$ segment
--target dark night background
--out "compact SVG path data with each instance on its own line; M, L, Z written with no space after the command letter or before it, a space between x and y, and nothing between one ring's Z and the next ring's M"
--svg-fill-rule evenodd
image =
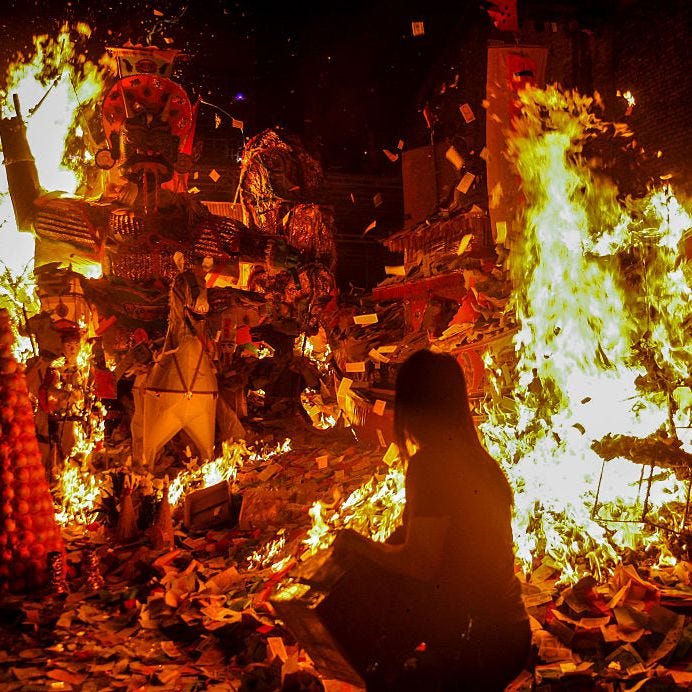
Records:
M658 3L639 0L519 1L520 32L516 36L495 30L482 1L360 0L325 2L234 2L230 0L158 0L154 2L66 0L5 0L0 11L0 70L4 71L14 54L39 33L56 34L61 22L85 21L93 28L88 57L98 59L106 45L148 42L163 47L165 37L190 56L176 71L192 100L199 96L245 122L245 136L279 124L298 134L332 177L325 199L336 207L341 279L370 285L381 277L382 251L369 237L365 242L359 236L374 216L378 218L377 237L399 228L403 220L400 165L391 163L381 150L395 150L400 138L407 149L429 143L431 134L421 113L426 103L442 115L433 136L440 142L455 135L446 129L444 113L450 101L458 123L458 104L468 102L478 115L474 146L483 147L486 52L488 41L549 44L547 79L588 92L598 89L613 104L616 89L632 89L638 100L630 121L641 143L651 150L663 149L656 173L673 170L678 183L686 186L692 152L689 141L689 90L691 69L689 47L690 3L686 0ZM218 168L240 142L240 134L225 116L215 129L213 107L202 107L198 126L212 164ZM424 21L425 35L412 36L412 21ZM381 190L385 204L372 210L372 194ZM358 191L356 206L348 208L349 189ZM456 82L452 99L442 88Z
M474 47L466 45L468 62L483 61L482 52L473 56L475 44L489 32L492 23L477 2L364 1L338 2L232 2L228 0L163 0L154 3L114 2L13 2L1 13L3 41L0 58L4 64L34 33L55 32L62 21L85 21L92 27L91 54L97 58L104 45L118 45L127 40L164 46L163 37L173 39L172 45L189 53L189 61L180 64L178 74L193 98L197 95L223 108L246 123L246 135L279 124L298 132L312 151L320 155L325 165L344 169L378 171L388 167L381 148L395 148L399 139L428 137L419 110L438 85L459 70L459 52L471 37ZM425 35L412 37L411 21L425 22ZM154 9L165 16L155 17Z
M160 0L153 2L74 0L70 2L9 0L0 13L0 28L3 38L0 59L3 64L36 33L55 33L62 21L85 21L93 28L90 56L97 59L104 45L118 45L127 40L164 46L164 36L190 55L177 72L193 98L199 95L246 122L246 135L279 123L301 134L310 150L320 154L325 165L351 170L380 170L388 166L381 148L394 149L400 137L409 146L427 142L428 135L420 110L442 84L460 73L462 85L477 91L477 81L470 73L483 75L486 41L512 37L495 30L480 2L435 0L389 0L317 2L233 2L229 0ZM532 13L552 17L569 17L587 26L600 23L616 12L616 2L530 3ZM425 35L413 37L410 22L424 21Z

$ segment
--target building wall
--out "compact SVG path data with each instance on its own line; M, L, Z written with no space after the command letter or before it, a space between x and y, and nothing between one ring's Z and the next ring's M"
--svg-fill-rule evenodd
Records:
M600 3L584 2L561 3L519 2L520 38L522 43L548 46L547 83L556 82L567 88L576 88L585 93L599 92L606 106L605 119L626 121L634 132L638 147L644 150L638 163L621 161L616 164L618 181L628 192L639 193L662 175L673 173L673 185L691 195L690 164L692 160L691 121L692 52L689 48L689 32L692 16L692 4L687 0L673 0L659 4L650 0L604 1ZM615 95L618 90L632 92L637 102L631 114L625 117L626 102Z
M349 291L351 286L362 288L371 288L385 278L384 265L393 262L388 259L393 255L376 240L387 236L401 227L403 216L402 184L400 176L374 176L331 171L326 171L323 187L319 201L333 208L336 230L337 261L336 278L341 290ZM363 237L363 232L375 220L377 225Z
M622 4L617 19L603 32L602 39L612 46L612 68L615 87L622 90L630 89L638 102L628 118L641 145L652 155L659 150L663 151L661 158L652 158L649 164L656 175L672 173L674 186L678 186L692 193L690 178L692 155L691 111L692 103L692 53L689 36L692 16L692 4L687 0L670 0L664 3L638 1Z

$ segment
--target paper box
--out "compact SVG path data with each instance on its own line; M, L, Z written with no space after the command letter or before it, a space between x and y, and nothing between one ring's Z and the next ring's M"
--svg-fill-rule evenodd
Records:
M205 530L211 527L223 524L231 525L233 516L231 495L228 481L223 481L212 486L189 493L185 498L184 507L184 517L183 521L185 528L192 531Z
M338 680L354 686L358 689L365 689L364 682L348 661L323 622L316 608L316 604L313 600L314 594L307 594L303 597L285 601L272 599L272 604L281 620L307 653L319 672L327 678Z

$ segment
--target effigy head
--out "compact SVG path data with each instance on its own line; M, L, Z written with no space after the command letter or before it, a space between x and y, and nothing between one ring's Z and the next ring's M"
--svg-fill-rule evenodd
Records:
M162 50L154 47L135 46L109 49L116 59L119 77L105 97L102 106L102 119L108 147L97 152L96 163L100 168L109 169L118 164L123 177L138 184L151 179L160 184L172 179L174 172L185 173L189 171L192 161L190 154L193 132L193 111L188 96L182 87L169 78L173 61L180 52L173 50Z
M73 365L77 362L77 358L82 347L82 341L83 335L80 329L76 328L68 328L62 330L60 335L62 347L62 351L67 365Z
M159 115L151 119L145 112L140 115L126 119L121 128L119 139L121 164L120 169L123 176L132 182L138 183L146 176L152 176L160 183L166 182L172 178L177 154L179 139L172 134L169 124L161 120Z

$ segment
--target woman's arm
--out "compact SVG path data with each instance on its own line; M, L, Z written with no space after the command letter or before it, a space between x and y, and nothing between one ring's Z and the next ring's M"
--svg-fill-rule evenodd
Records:
M333 545L334 551L333 555L335 560L347 566L348 560L356 558L367 559L390 571L425 581L432 580L440 566L443 556L444 544L450 521L450 517L411 517L408 522L406 538L404 544L394 545L375 542L351 530L339 531Z

